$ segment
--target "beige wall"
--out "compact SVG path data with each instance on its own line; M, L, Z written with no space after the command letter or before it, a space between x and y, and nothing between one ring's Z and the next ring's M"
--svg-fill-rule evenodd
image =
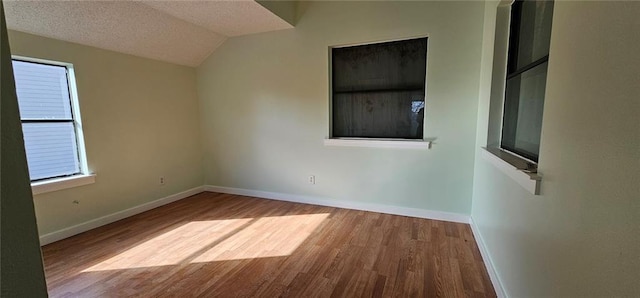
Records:
M207 184L230 187L312 196L344 201L373 203L459 213L469 215L472 185L484 4L479 2L300 2L300 18L295 29L230 38L198 68L198 87L201 105L202 132L205 151L205 175ZM328 50L330 46L422 36L429 35L425 136L437 138L431 150L329 147L323 146L323 139L328 136L329 124ZM307 175L316 175L316 185L307 184Z
M640 51L640 2L586 2L556 1L554 14L540 156L539 171L543 175L541 196L533 196L482 158L476 159L472 217L478 226L506 292L511 297L635 297L640 293L640 232L640 101L637 96L640 92L640 60L637 56ZM489 98L482 96L479 122L477 150L486 144Z
M10 31L9 37L12 54L73 63L75 71L89 167L97 176L95 184L38 195L34 199L40 234L43 235L192 188L203 184L203 179L201 167L202 153L200 139L195 73L194 69L56 40ZM161 175L166 177L166 184L160 187L159 180ZM80 204L71 204L76 199Z

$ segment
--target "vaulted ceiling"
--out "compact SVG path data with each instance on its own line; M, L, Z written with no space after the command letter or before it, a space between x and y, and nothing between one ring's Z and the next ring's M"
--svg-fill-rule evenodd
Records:
M289 23L255 1L210 1L186 1L182 0L164 1L144 0L140 1L44 1L4 0L8 28L14 30L144 57L189 66L197 66L229 37L283 29L294 28Z

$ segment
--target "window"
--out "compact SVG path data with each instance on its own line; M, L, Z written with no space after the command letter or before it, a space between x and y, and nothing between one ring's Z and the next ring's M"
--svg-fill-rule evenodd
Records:
M518 0L512 5L508 55L506 85L502 127L501 148L535 162L538 162L548 62L553 8L553 1L540 1Z
M13 59L13 65L16 88L30 177L32 182L44 181L48 179L66 177L82 174L87 174L86 159L84 153L79 111L75 89L75 84L72 65L48 61Z
M413 39L363 45L331 48L332 104L332 119L331 138L417 139L423 139L423 128L425 101L427 38Z

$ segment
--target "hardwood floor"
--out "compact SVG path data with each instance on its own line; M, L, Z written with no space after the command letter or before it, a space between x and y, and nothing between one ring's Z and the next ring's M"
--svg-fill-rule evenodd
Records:
M50 297L196 297L495 297L494 293L469 225L383 214L212 193L202 193L43 247L43 254Z

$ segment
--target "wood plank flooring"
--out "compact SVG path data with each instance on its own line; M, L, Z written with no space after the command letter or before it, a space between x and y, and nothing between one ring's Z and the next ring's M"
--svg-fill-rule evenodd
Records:
M390 215L205 192L43 247L43 254L50 297L355 297L496 297L469 226L462 224Z

